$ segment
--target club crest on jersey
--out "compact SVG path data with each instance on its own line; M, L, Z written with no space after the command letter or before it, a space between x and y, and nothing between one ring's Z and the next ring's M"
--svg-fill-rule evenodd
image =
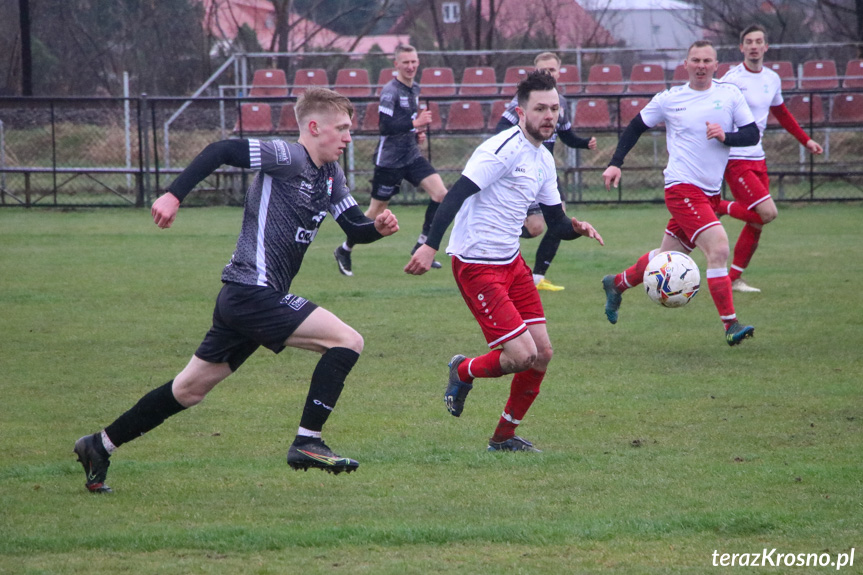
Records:
M537 178L539 183L542 183L544 180L544 174L543 170L540 166L537 170Z
M274 150L276 154L276 160L277 164L282 165L291 165L291 158L290 151L286 143L280 140L274 140L273 142Z
M327 195L329 198L332 194L333 186L333 179L334 178L330 177L327 180Z
M716 110L721 110L722 108L722 101L720 100L714 100L713 102L715 111Z

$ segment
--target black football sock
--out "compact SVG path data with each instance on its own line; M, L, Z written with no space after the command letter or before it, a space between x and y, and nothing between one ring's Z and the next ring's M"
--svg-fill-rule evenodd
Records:
M106 434L114 446L118 447L148 432L162 423L169 417L186 409L175 398L172 391L173 379L167 383L151 391L141 398L134 406L119 417L104 430Z
M359 353L347 348L335 347L324 352L313 373L309 390L300 422L300 427L315 432L320 432L336 404L344 386L345 379L359 358Z
M545 275L556 254L561 241L560 239L546 232L541 240L537 249L533 273L537 275Z
M432 222L439 207L441 203L430 200L426 210L423 224L422 229L422 233L423 241L418 243L425 243L425 236L427 236L431 228Z

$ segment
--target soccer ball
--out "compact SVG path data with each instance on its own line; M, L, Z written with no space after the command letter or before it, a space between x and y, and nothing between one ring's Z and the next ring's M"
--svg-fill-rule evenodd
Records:
M644 272L643 281L647 294L651 299L662 306L672 308L685 306L697 293L700 286L700 274L698 266L688 255L674 251L658 253L649 262Z

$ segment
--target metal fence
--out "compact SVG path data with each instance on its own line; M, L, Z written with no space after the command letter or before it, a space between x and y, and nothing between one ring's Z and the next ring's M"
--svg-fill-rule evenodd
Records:
M134 98L0 98L0 206L54 207L147 206L209 142L231 137L296 138L295 128L280 126L283 113L289 113L292 98L255 98L254 103L267 105L272 128L253 133L245 119L239 123L240 109L251 101L241 97L149 98L144 95ZM812 157L783 129L771 125L763 138L777 201L835 201L863 199L863 171L858 160L863 154L863 125L836 121L832 113L838 99L853 93L863 103L863 91L851 91L795 92L810 97L810 113L798 113L799 122L826 149L824 156ZM660 129L644 135L627 157L622 186L613 192L606 192L600 176L612 155L625 122L622 115L628 99L652 94L626 94L608 95L576 94L568 98L573 114L590 100L605 100L610 120L603 126L575 126L581 136L595 135L600 143L596 151L572 150L559 143L556 153L562 192L569 203L660 202L663 195L662 169L667 161L664 132ZM448 184L454 182L476 145L491 134L496 118L492 107L500 97L423 98L423 104L435 108L437 117L425 152ZM353 143L342 160L352 188L359 202L367 202L373 165L372 158L378 137L375 129L364 129L367 113L374 113L375 97L354 98L357 114ZM186 202L199 205L240 204L250 175L234 168L220 170L204 182ZM465 101L478 102L484 129L466 131L446 128L454 107ZM425 200L415 189L404 189L394 202L407 203Z

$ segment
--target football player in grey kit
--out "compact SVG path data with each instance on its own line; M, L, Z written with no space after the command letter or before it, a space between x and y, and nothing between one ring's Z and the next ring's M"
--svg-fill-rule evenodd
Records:
M259 170L246 195L241 231L234 254L222 273L223 286L217 298L211 328L185 368L172 380L144 395L134 406L101 431L78 439L74 449L87 475L86 487L97 494L112 491L105 483L110 455L120 446L159 426L166 419L198 403L220 382L233 373L261 345L277 353L288 346L322 353L315 369L296 437L288 450L287 463L294 469L320 468L333 473L350 472L358 467L357 461L334 454L321 439L321 432L364 345L361 335L330 312L289 290L307 251L328 211L352 240L364 244L398 232L396 217L385 209L373 221L365 217L350 194L338 160L351 139L350 130L353 107L348 99L327 89L309 89L295 105L300 129L299 142L247 140L225 140L208 145L152 205L153 221L161 228L171 227L183 199L202 180L222 165Z
M428 127L433 119L429 109L420 111L419 102L420 86L414 80L418 70L419 62L416 49L409 45L400 45L396 48L394 63L397 76L385 85L381 93L379 105L380 133L381 137L375 153L375 168L372 182L371 201L365 215L373 219L386 208L394 195L398 194L402 180L406 180L426 191L430 198L426 212L422 231L411 253L424 243L434 216L447 191L442 179L426 158L422 156L419 146L426 141ZM333 252L340 272L347 276L353 276L351 255L355 241L349 238ZM433 268L441 268L440 262L434 262Z

